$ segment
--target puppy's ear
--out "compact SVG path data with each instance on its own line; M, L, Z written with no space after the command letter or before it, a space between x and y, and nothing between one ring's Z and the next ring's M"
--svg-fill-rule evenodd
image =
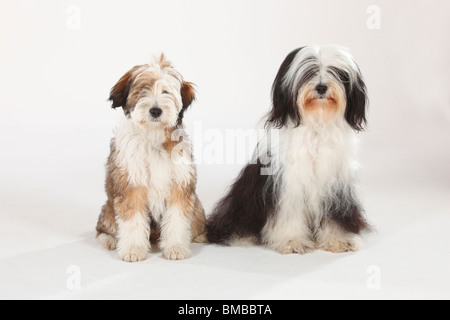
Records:
M182 109L179 114L178 119L177 126L181 126L184 116L184 114L187 109L192 103L196 98L196 96L195 85L192 83L183 81L181 88L181 94L183 106Z
M127 114L126 108L128 96L130 92L130 89L134 79L134 72L140 68L140 66L136 66L125 74L111 90L109 100L112 104L112 108L116 109L122 107Z
M195 85L192 83L183 81L181 88L181 93L183 105L183 109L185 109L189 107L196 98Z
M365 128L367 123L366 116L366 111L368 103L367 90L362 76L360 71L358 70L357 78L351 89L347 89L347 106L346 110L345 117L347 121L352 128L357 131L363 131Z

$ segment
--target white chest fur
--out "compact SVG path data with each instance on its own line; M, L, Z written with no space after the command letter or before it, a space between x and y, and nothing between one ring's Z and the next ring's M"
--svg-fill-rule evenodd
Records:
M189 154L185 152L183 162L178 157L175 162L171 153L164 149L163 145L166 141L166 135L163 129L154 129L146 130L131 121L124 120L117 128L115 134L115 139L117 151L116 165L128 174L130 184L134 186L144 187L148 188L149 200L149 207L153 217L159 221L166 208L166 203L174 183L180 185L189 183L195 169L189 158ZM183 134L183 147L190 146L189 139Z
M318 127L303 125L295 129L286 130L283 137L282 156L283 191L285 195L284 200L290 202L296 200L298 204L291 203L285 205L292 206L307 205L311 211L318 211L323 199L331 194L333 187L339 183L345 184L353 180L357 165L354 157L356 142L356 137L352 130L343 124L334 126Z

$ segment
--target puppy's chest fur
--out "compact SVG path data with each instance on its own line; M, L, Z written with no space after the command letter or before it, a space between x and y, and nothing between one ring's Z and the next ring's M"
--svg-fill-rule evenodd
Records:
M117 128L114 140L117 151L117 156L115 160L117 166L128 174L129 183L133 186L140 187L144 187L148 189L148 205L152 216L156 221L160 221L161 217L166 209L166 205L174 186L179 185L189 184L195 173L195 169L187 155L183 155L184 159L177 158L176 164L173 160L172 154L174 145L169 139L172 138L163 130L152 130L146 131L139 128L130 122L121 125ZM183 146L185 149L189 141L183 140Z

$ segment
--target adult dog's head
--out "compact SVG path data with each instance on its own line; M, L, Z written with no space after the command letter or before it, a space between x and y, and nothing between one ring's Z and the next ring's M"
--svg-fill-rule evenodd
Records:
M195 99L195 92L193 84L184 81L180 73L173 68L172 64L168 61L163 54L158 58L154 58L152 63L135 67L125 74L112 89L109 100L112 102L113 109L122 108L126 116L131 120L146 129L158 129L175 128L182 124L184 113Z
M273 109L269 115L268 124L278 128L291 125L298 126L305 122L325 124L337 121L344 120L356 131L362 131L366 123L366 116L367 100L366 87L360 70L354 59L346 49L338 46L308 46L296 50L289 54L281 66L273 86Z

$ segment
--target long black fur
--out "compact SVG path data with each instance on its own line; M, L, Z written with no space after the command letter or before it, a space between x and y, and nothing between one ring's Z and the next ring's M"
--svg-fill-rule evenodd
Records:
M296 56L304 48L299 48L290 53L286 58L282 64L275 79L272 89L272 109L268 117L267 124L276 128L282 128L291 120L299 126L301 122L301 116L296 103L296 97L293 97L289 89L283 85L286 75L290 68Z
M213 243L226 245L230 239L234 236L244 237L253 236L259 237L261 232L270 216L275 211L276 199L273 182L270 176L261 175L261 170L265 167L259 162L256 164L249 164L241 173L231 188L228 194L220 201L207 221L207 235L209 243Z
M366 219L364 211L353 190L348 186L346 187L341 187L335 188L333 196L325 200L324 204L325 218L331 220L341 227L344 231L355 234L359 234L372 229Z
M337 68L331 67L332 74L337 76L337 80L343 83L346 91L347 103L345 117L347 122L354 130L359 131L363 131L367 125L366 112L368 101L367 89L364 81L363 80L361 72L359 70L357 78L356 83L350 83L350 79L348 74L344 71Z

